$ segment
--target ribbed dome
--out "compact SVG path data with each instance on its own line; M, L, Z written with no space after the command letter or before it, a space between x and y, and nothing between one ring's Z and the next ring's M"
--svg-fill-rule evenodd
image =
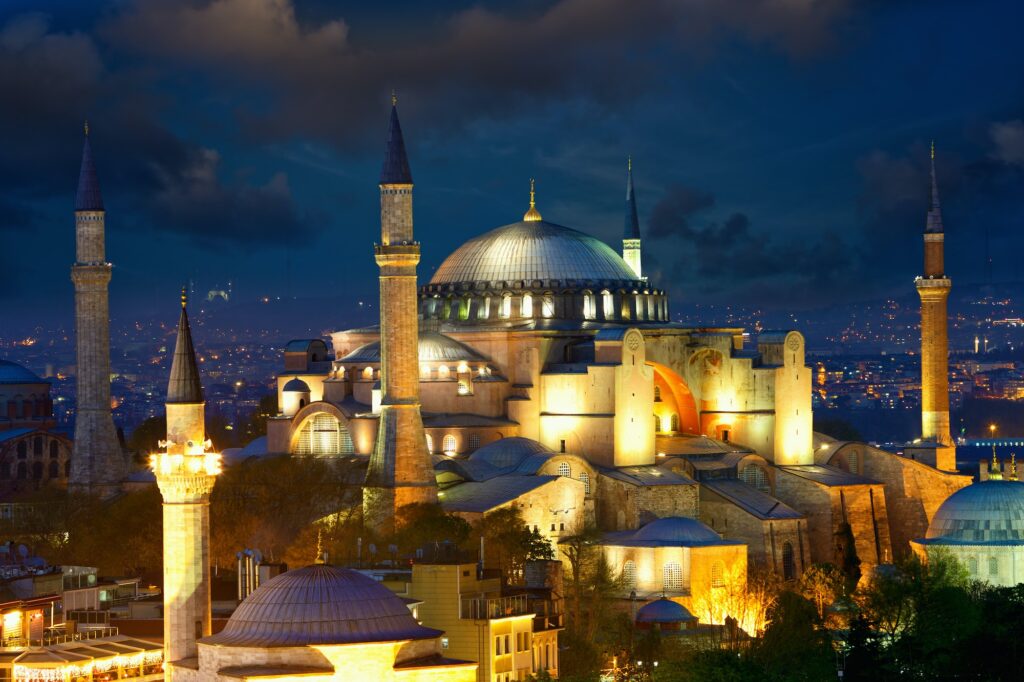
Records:
M990 480L970 485L951 495L940 507L933 518L925 539L960 544L1013 544L1024 543L1024 482L1005 480Z
M641 623L681 623L695 620L695 618L683 605L664 597L646 604L637 611L636 622Z
M721 541L721 537L712 529L695 519L683 517L670 517L653 520L633 533L633 538L638 541L692 544L715 543Z
M638 281L635 273L612 248L600 240L576 230L541 220L518 222L498 228L465 242L442 263L431 280L430 285L487 282L505 282L541 280L582 280L628 282Z
M306 393L310 392L310 387L302 380L296 377L287 382L283 387L283 392L299 392Z
M437 332L421 332L418 341L418 358L420 362L439 361L483 361L486 359L470 348L452 338ZM380 346L380 341L374 341L359 347L340 359L342 363L367 362L375 363L381 361Z
M315 565L282 574L261 586L240 604L221 632L201 641L205 644L246 647L284 647L333 644L346 644L423 639L440 636L441 632L418 624L404 602L385 586L356 571L323 565Z
M470 455L469 460L474 461L481 461L497 468L516 467L524 460L532 455L551 452L550 450L538 442L527 438L519 437L508 437L499 439L480 448Z
M39 384L48 383L46 380L42 379L34 373L21 365L8 361L0 360L0 383L13 384Z

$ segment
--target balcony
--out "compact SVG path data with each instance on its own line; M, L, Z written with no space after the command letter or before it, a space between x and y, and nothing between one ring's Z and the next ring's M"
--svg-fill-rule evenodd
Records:
M486 620L533 614L529 609L526 594L506 597L496 598L465 598L461 600L460 609L460 619Z

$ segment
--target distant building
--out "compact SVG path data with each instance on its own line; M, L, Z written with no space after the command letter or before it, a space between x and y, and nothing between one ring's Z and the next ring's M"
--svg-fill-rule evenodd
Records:
M25 367L8 361L0 360L0 448L0 491L24 490L48 482L63 486L67 484L72 441L63 434L56 431L50 382L39 377Z

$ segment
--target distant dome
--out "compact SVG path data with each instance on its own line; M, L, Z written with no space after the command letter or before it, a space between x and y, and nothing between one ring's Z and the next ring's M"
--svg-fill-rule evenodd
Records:
M636 622L641 623L657 623L661 624L672 623L680 623L697 620L683 605L664 597L644 605L637 611Z
M43 384L48 382L23 366L10 361L0 360L0 383L13 384Z
M632 534L633 539L641 542L683 544L700 544L717 543L721 541L721 537L712 529L695 519L683 517L670 517L653 520Z
M348 644L436 638L441 632L418 624L406 605L395 593L371 578L353 570L323 565L315 565L281 574L258 588L239 605L221 632L200 641L205 644L245 647L294 647L310 645Z
M485 358L470 348L452 338L437 332L424 332L420 333L418 343L418 358L420 362L441 361L457 362L463 361L483 362ZM374 341L359 347L340 359L344 363L377 363L381 361L380 346L380 341Z
M550 452L550 450L537 441L521 437L510 437L499 439L478 449L469 456L469 460L473 461L484 462L499 469L518 466L523 460L533 455Z
M955 544L1024 544L1024 482L1005 480L989 480L970 485L954 493L938 508L927 530L926 540Z
M613 249L601 240L573 229L541 220L537 221L524 221L503 226L469 240L453 252L439 267L430 281L430 285L488 282L503 282L542 280L581 280L625 282L634 283L638 281L635 273Z
M283 391L288 392L303 392L307 393L310 392L310 387L302 380L296 377L287 382L283 387Z

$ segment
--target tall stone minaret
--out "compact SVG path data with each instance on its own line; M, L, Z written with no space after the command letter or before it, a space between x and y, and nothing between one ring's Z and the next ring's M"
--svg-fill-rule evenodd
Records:
M378 434L369 465L363 493L364 524L383 535L394 529L397 509L407 504L437 502L437 490L430 456L427 451L420 409L419 385L417 283L416 268L420 258L420 248L413 235L412 193L413 183L397 112L397 99L393 96L386 151L379 184L381 207L381 243L375 246L375 257L380 270L381 405Z
M921 335L922 441L937 444L935 466L941 470L956 471L955 450L951 436L949 410L947 301L951 287L951 280L946 276L944 266L944 233L935 172L934 142L931 149L931 196L924 234L924 273L914 281L921 300Z
M126 474L127 463L117 437L111 414L108 288L112 265L105 260L105 212L90 144L87 122L75 209L76 237L76 261L71 269L71 278L74 284L77 364L76 375L76 420L69 486L74 491L109 496L117 493Z
M646 279L642 276L641 257L641 237L632 174L631 156L627 162L626 214L624 232L622 243L622 257L635 273L638 279Z
M165 452L152 455L150 463L163 498L164 660L170 664L197 655L197 638L211 635L211 607L209 541L209 501L220 466L220 454L209 452L210 444L205 435L204 401L186 308L186 297L183 289L181 313L166 400L167 440L161 444ZM173 679L173 664L167 668L167 680Z

